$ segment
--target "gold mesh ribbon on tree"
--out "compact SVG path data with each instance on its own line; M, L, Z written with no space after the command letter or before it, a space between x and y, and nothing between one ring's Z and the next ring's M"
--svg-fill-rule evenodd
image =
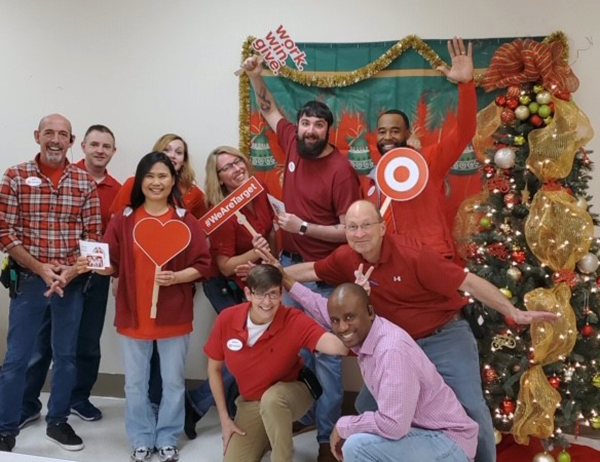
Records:
M563 101L554 97L555 114L550 124L545 127L532 131L528 137L530 152L527 162L528 168L541 180L566 178L571 172L575 155L578 149L588 143L594 137L594 131L588 118L577 106L573 101Z
M469 197L462 202L455 218L453 230L453 236L455 240L457 253L464 259L473 256L468 254L469 249L473 244L471 238L479 231L481 219L486 213L478 208L485 204L489 196L488 189L484 189L478 193Z
M517 39L512 42L501 45L494 54L489 67L483 79L482 86L486 91L531 82L541 81L543 85L554 93L558 91L563 92L575 92L579 85L579 81L572 71L565 58L566 48L564 41L538 42L529 38L527 39Z
M545 323L533 323L531 329L534 366L523 374L512 431L517 443L528 444L529 436L547 438L552 435L554 427L554 415L556 407L560 401L560 394L550 386L541 366L566 358L571 351L577 338L576 319L570 303L571 291L567 283L561 283L550 289L539 288L525 294L525 307L531 311L545 311L561 314L555 324ZM530 208L530 213L525 226L525 234L528 245L536 257L544 264L556 271L563 270L573 270L577 262L589 251L594 231L594 224L588 212L576 206L576 199L563 190L550 191L542 189L535 195Z

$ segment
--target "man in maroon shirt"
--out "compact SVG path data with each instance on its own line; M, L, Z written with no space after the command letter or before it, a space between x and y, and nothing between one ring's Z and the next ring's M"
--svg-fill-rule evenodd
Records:
M328 143L329 131L333 123L333 114L323 102L309 101L297 113L297 127L285 119L278 109L261 76L263 59L255 56L247 59L242 65L255 91L261 113L271 128L277 135L279 144L286 154L286 163L284 173L283 196L286 212L278 215L277 220L283 231L281 261L284 266L300 262L311 262L325 258L345 242L344 221L346 212L351 203L359 198L359 182L357 174L345 156L334 146ZM342 390L340 358L317 354L316 359L316 373L323 386L324 392L316 403L317 439L320 445L318 462L334 460L328 448L329 435L341 413ZM332 292L333 286L321 283L309 285L311 289L326 297ZM284 303L295 304L288 296ZM310 358L305 358L306 363L311 364Z
M100 339L103 328L109 291L110 277L91 272L85 276L83 300L83 308L79 329L76 358L77 374L71 397L71 412L86 421L94 421L102 418L102 412L89 401L92 388L97 379L100 362ZM109 209L120 188L121 184L109 174L106 168L116 151L115 137L110 129L103 125L92 125L87 130L81 145L85 157L74 165L90 174L95 181L100 201L103 234L111 216ZM28 366L23 402L21 407L20 428L38 419L42 406L39 396L45 380L52 357L50 315L47 311L39 333L36 346L37 350Z
M514 307L495 286L472 273L467 272L435 251L406 236L385 234L386 226L376 206L370 202L363 200L354 203L346 214L346 232L348 244L340 247L328 257L317 262L300 264L287 268L286 272L298 281L324 280L336 284L354 281L361 264L365 270L374 267L370 276L371 292L370 298L377 314L400 326L412 336L434 364L446 382L453 390L469 416L479 424L479 441L476 460L489 462L495 460L495 450L491 417L483 396L476 341L467 322L462 317L461 310L467 303L467 299L459 295L458 291L466 292L489 307L520 324L528 324L535 321L554 321L557 317L552 313L522 311ZM365 399L362 391L363 401L357 404L357 411L362 412L376 408L373 398Z

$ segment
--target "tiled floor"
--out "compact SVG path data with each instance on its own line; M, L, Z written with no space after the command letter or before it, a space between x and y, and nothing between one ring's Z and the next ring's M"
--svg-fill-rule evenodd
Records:
M44 409L41 419L23 430L17 439L17 443L13 453L0 453L0 462L49 462L48 460L29 456L38 456L55 460L61 460L87 462L127 462L131 451L124 427L124 403L123 399L105 398L93 398L92 402L102 409L104 416L102 420L95 422L86 422L73 415L68 421L84 441L85 447L82 451L74 452L65 451L45 437ZM183 436L179 444L181 462L217 462L222 460L222 450L220 426L216 410L212 409L197 425L198 437L192 441ZM295 456L294 462L312 462L316 460L317 453L316 432L314 431L294 437ZM269 453L262 461L270 461ZM158 457L154 455L152 461L158 462Z

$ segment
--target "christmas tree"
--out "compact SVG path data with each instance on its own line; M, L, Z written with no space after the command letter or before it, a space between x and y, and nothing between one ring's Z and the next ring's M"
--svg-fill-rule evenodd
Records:
M560 315L558 322L520 326L479 304L476 311L482 329L479 344L484 391L496 429L502 432L512 432L517 442L527 444L529 436L540 437L550 444L566 446L564 433L578 434L581 425L600 429L600 307L598 267L599 240L593 237L597 216L589 211L588 185L592 165L585 147L593 135L589 121L572 100L571 92L577 89L577 80L566 63L564 50L528 39L503 45L494 56L484 80L486 90L503 89L494 102L478 114L478 133L472 143L482 163L483 191L463 203L457 217L455 229L459 252L467 262L468 270L492 282L519 309L552 311ZM525 71L508 76L502 71L508 67ZM543 61L552 63L541 72Z

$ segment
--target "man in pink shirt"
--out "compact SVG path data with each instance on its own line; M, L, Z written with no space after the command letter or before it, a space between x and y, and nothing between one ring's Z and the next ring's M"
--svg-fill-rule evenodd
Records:
M376 315L365 290L357 284L345 283L337 287L328 300L285 275L284 284L293 300L300 304L308 314L339 337L344 345L356 354L364 381L377 403L377 410L365 412L357 416L344 416L337 421L330 438L331 450L336 459L346 462L373 460L384 462L401 460L418 462L443 459L449 462L473 460L477 444L478 425L469 418L453 392L437 371L434 365L407 332L385 319Z

